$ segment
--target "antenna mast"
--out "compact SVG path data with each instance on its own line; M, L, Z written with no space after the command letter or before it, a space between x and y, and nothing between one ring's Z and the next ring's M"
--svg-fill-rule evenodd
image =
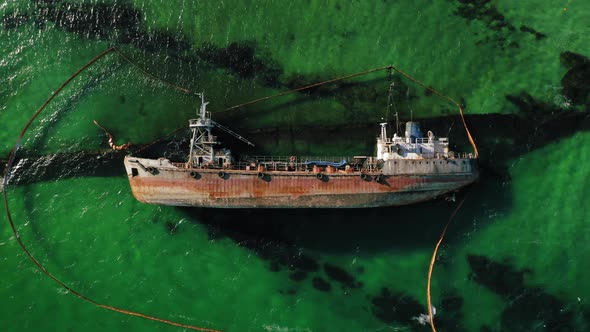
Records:
M396 134L399 134L399 116L397 111L395 112L396 122Z

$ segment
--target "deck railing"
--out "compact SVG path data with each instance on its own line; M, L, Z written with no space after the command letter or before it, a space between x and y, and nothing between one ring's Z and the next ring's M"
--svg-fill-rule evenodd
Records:
M169 162L174 166L180 168L209 168L218 169L227 168L236 170L257 171L291 171L314 172L324 172L328 170L328 166L324 165L316 165L327 162L336 164L341 162L346 161L342 166L330 166L334 172L371 172L381 168L383 161L377 160L373 157L363 156L325 156L321 157L315 156L254 156L250 157L246 156L227 167L215 165L196 167L191 167L189 163ZM422 158L427 159L472 159L476 156L471 153L456 153L448 156L438 153L436 154L421 154Z

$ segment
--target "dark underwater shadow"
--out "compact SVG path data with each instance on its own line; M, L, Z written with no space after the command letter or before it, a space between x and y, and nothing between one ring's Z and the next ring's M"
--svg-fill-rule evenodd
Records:
M228 237L245 246L256 250L266 242L270 242L322 252L354 253L360 248L365 252L395 249L413 249L434 246L456 203L450 203L443 199L403 207L360 209L313 209L307 210L291 209L269 210L225 209L221 210L192 208L181 209L193 220L208 226L213 237ZM472 224L469 220L478 220L478 227L484 227L489 215L496 213L505 213L512 208L511 176L508 167L508 162L519 156L590 128L590 119L587 113L563 111L538 117L493 114L468 116L467 120L481 148L480 164L481 174L479 182L471 186L469 196L453 225L455 234L463 234ZM424 120L427 125L441 132L447 132L453 129L451 137L454 141L464 140L464 133L458 117L453 116ZM322 134L320 128L305 128L312 140L322 140L334 134L331 130ZM333 129L348 131L348 139L354 140L358 133L364 133L371 129L369 125L355 124L357 130ZM264 133L269 145L276 138ZM455 197L458 202L464 190ZM446 241L453 240L451 235Z
M430 201L406 206L358 209L224 209L202 208L178 208L193 221L207 226L211 238L229 238L240 245L258 252L269 245L289 247L299 250L311 250L318 253L367 254L395 249L400 250L412 250L433 247L446 223L459 202L469 192L463 210L468 211L460 214L457 223L469 228L470 224L461 221L471 218L471 214L481 209L465 208L470 205L479 207L486 204L486 210L478 213L488 213L490 209L502 209L511 205L509 194L490 202L487 193L497 192L502 184L485 175L481 181L459 192Z
M433 246L455 205L442 199L404 207L365 209L321 209L306 210L290 209L268 210L183 208L183 212L193 220L208 226L212 237L227 237L254 249L268 242L298 248L305 248L322 252L347 252L388 250L392 248L411 249ZM464 219L488 220L486 215L493 212L504 212L510 210L512 203L509 172L506 165L513 158L590 128L588 114L570 112L558 117L542 121L511 115L476 115L467 118L482 151L480 162L481 174L480 181L471 187L469 198L454 224L462 231L461 227L471 227ZM82 176L123 176L122 160L124 153L101 153L80 151L75 153L17 160L21 165L11 178L11 184L21 184ZM443 132L455 126L451 137L460 142L463 135L456 116L424 120L426 125ZM146 154L155 157L162 156L158 152L169 150L171 141L165 141L150 149ZM371 130L370 126L356 125L359 130L349 131L349 139L356 139L356 132L365 133ZM322 135L321 127L312 132L315 141L335 134L330 130ZM365 137L367 144L374 144ZM497 137L509 139L497 141ZM184 144L177 144L181 150ZM486 227L480 223L478 227Z
M270 210L181 208L191 220L207 225L211 237L228 237L243 245L256 251L270 244L298 250L307 249L319 252L375 252L394 248L410 250L433 246L456 204L440 199L434 201L403 207L364 209L318 209L308 210L288 209ZM480 181L471 187L469 197L453 226L459 235L471 224L467 219L474 218L485 222L489 213L504 213L512 208L511 178L507 167L509 161L523 154L590 128L590 121L587 113L577 112L556 112L540 117L492 114L467 116L467 120L481 149L480 163L481 175ZM82 176L125 176L122 164L123 153L98 153L90 151L82 151L70 154L24 158L16 161L27 167L19 167L11 177L11 184L21 184ZM374 143L368 132L374 132L374 124L351 124L350 128L327 128L323 125L303 128L313 142L320 142L334 136L354 140L362 140L370 149ZM457 116L423 119L424 127L433 128L443 136L450 131L450 137L453 142L465 142L463 129ZM173 141L176 150L182 149L186 142L174 140L168 140L155 145L143 154L156 158L168 151ZM276 139L266 132L261 132L259 138L267 138L263 143L272 145L272 141L290 139L281 133ZM281 127L272 130L292 132ZM459 150L468 150L467 146L459 146ZM339 132L348 134L344 136L338 136ZM25 150L20 156L29 155ZM463 190L457 197L457 203L460 198ZM486 226L478 222L479 227Z
M292 245L323 252L354 252L360 248L364 250L383 250L398 246L411 247L421 244L420 238L416 239L416 234L422 234L421 238L428 238L424 235L428 223L432 223L432 216L449 209L449 204L441 200L428 203L423 203L413 206L360 209L232 209L182 208L183 212L190 216L192 220L207 226L211 237L228 237L249 247L253 242L266 241L280 243L288 246Z

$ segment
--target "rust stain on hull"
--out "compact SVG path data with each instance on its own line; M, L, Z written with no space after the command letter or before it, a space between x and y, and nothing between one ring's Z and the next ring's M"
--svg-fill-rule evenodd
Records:
M142 174L138 176L128 175L133 195L141 202L152 204L230 208L350 208L405 205L430 199L458 189L476 180L478 174L398 175L383 176L381 182L373 181L378 174L369 174L369 179L361 179L360 174L336 174L324 175L322 179L316 178L316 174L300 172L268 172L263 179L258 177L256 172L232 171L224 171L224 177L220 177L219 170L160 169L158 175Z

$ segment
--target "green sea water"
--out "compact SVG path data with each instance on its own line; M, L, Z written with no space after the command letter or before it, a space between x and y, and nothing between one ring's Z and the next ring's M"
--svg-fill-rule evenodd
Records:
M230 112L220 112L227 107L315 82L392 64L463 103L481 152L482 176L478 183L458 194L454 203L443 199L408 207L361 210L247 211L208 210L145 205L134 200L121 164L111 164L103 172L50 164L51 176L36 176L46 164L27 170L6 189L17 229L28 249L54 276L97 302L188 324L229 331L428 331L413 318L426 312L426 276L434 245L455 207L466 198L441 247L432 279L432 298L440 331L590 331L589 241L590 145L588 69L581 64L577 86L587 94L580 100L573 99L562 79L573 72L560 55L567 51L590 57L590 4L586 1L292 1L90 1L0 1L0 159L5 163L21 129L39 106L77 69L112 45L156 76L196 91L204 91L219 121L256 140L256 153L342 155L371 154L379 122L393 118L386 110L388 76L383 71L310 93L296 94ZM91 122L96 120L116 135L117 143L146 144L175 130L194 114L197 99L150 79L112 52L67 86L39 117L25 136L18 153L25 158L67 153L108 154L104 133ZM38 270L19 247L5 217L0 232L0 328L4 331L181 331L179 328L107 311L75 298ZM396 80L396 107L404 121L413 116L429 123L452 122L441 127L458 149L469 149L454 108L407 81ZM168 140L181 139L185 131Z

